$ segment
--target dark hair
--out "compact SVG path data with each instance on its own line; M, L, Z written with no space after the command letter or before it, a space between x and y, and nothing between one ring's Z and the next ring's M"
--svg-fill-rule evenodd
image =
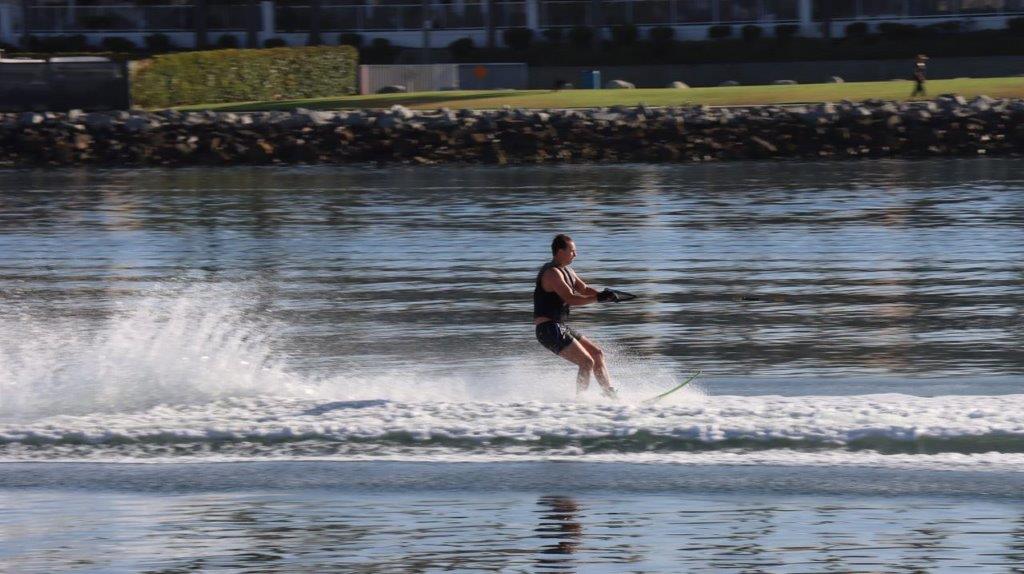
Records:
M571 237L565 234L559 234L554 237L551 245L552 255L555 255L561 249L567 248L568 243L573 240Z

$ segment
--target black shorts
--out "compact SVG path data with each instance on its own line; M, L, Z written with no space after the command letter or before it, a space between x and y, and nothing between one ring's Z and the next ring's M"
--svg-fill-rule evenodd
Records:
M571 345L573 341L580 338L579 334L569 326L555 321L549 321L538 325L535 329L537 339L542 345L556 354L560 354L565 348Z

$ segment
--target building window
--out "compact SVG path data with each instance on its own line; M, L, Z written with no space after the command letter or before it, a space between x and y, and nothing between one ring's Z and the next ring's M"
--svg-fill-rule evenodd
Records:
M765 20L797 20L799 17L797 0L765 0Z
M1006 2L1003 0L961 0L960 12L965 13L994 13L1003 12L1006 8Z
M824 5L827 1L831 6L831 19L852 19L857 17L856 10L856 0L814 0L812 10L812 18L816 21L822 21L824 18Z
M743 22L756 21L760 19L759 0L720 0L720 21Z
M711 0L677 0L677 18L680 23L700 23L712 21L713 16Z
M908 0L910 8L909 13L912 16L927 16L955 14L957 9L956 0Z

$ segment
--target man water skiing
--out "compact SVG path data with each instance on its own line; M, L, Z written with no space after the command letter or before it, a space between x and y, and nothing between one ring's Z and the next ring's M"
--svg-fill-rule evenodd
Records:
M537 276L534 294L534 321L537 340L545 347L579 367L577 379L577 393L584 391L589 387L591 372L595 373L603 394L610 398L616 398L616 393L611 383L606 366L602 349L586 337L579 334L565 323L568 317L570 306L584 305L599 302L619 301L618 295L608 288L600 292L584 283L569 266L577 255L575 244L568 235L560 234L554 237L551 247L553 259L542 266Z

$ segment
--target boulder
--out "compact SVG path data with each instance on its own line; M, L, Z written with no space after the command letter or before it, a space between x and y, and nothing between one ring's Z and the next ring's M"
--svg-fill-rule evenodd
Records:
M855 118L870 118L873 114L870 108L863 106L854 106L844 111L844 115L848 117Z
M312 110L307 112L305 114L313 125L320 126L334 124L337 118L337 113L330 111L322 111Z
M363 127L369 124L366 112L359 110L348 113L345 119L344 124L351 127Z
M85 118L85 123L88 128L92 130L108 129L112 127L113 121L110 115L98 112L94 112L88 114Z
M718 85L721 87L733 87L738 86L741 84L737 81L733 80L727 80L722 82Z
M375 125L382 129L393 129L397 127L402 124L402 120L398 117L390 115L387 115L377 118Z
M160 125L155 122L151 123L149 119L145 117L136 116L130 118L124 122L124 129L129 132L134 133L147 131L151 128Z
M771 85L795 85L799 83L794 80L782 79L778 80L774 80Z
M773 144L762 138L757 136L750 136L750 143L758 149L762 153L772 154L777 152L778 148Z
M389 86L384 86L377 90L378 95L379 94L404 93L408 93L408 89L403 85L387 85Z
M981 112L987 111L991 109L996 100L986 95L980 95L970 101L969 105L974 111Z
M904 112L904 117L908 119L917 121L922 122L927 122L932 118L932 114L928 110L922 109L911 109Z
M934 101L940 106L948 109L958 107L962 107L967 105L967 100L962 95L956 94L940 94Z
M673 81L666 87L672 89L688 89L689 87L687 84L681 81Z
M21 127L36 125L43 123L46 118L41 114L33 112L22 112L19 116L18 122Z
M416 115L412 111L405 107L400 105L395 105L390 108L390 112L392 116L405 120L412 119Z
M611 80L604 85L605 89L635 89L635 85L629 82L619 79Z

